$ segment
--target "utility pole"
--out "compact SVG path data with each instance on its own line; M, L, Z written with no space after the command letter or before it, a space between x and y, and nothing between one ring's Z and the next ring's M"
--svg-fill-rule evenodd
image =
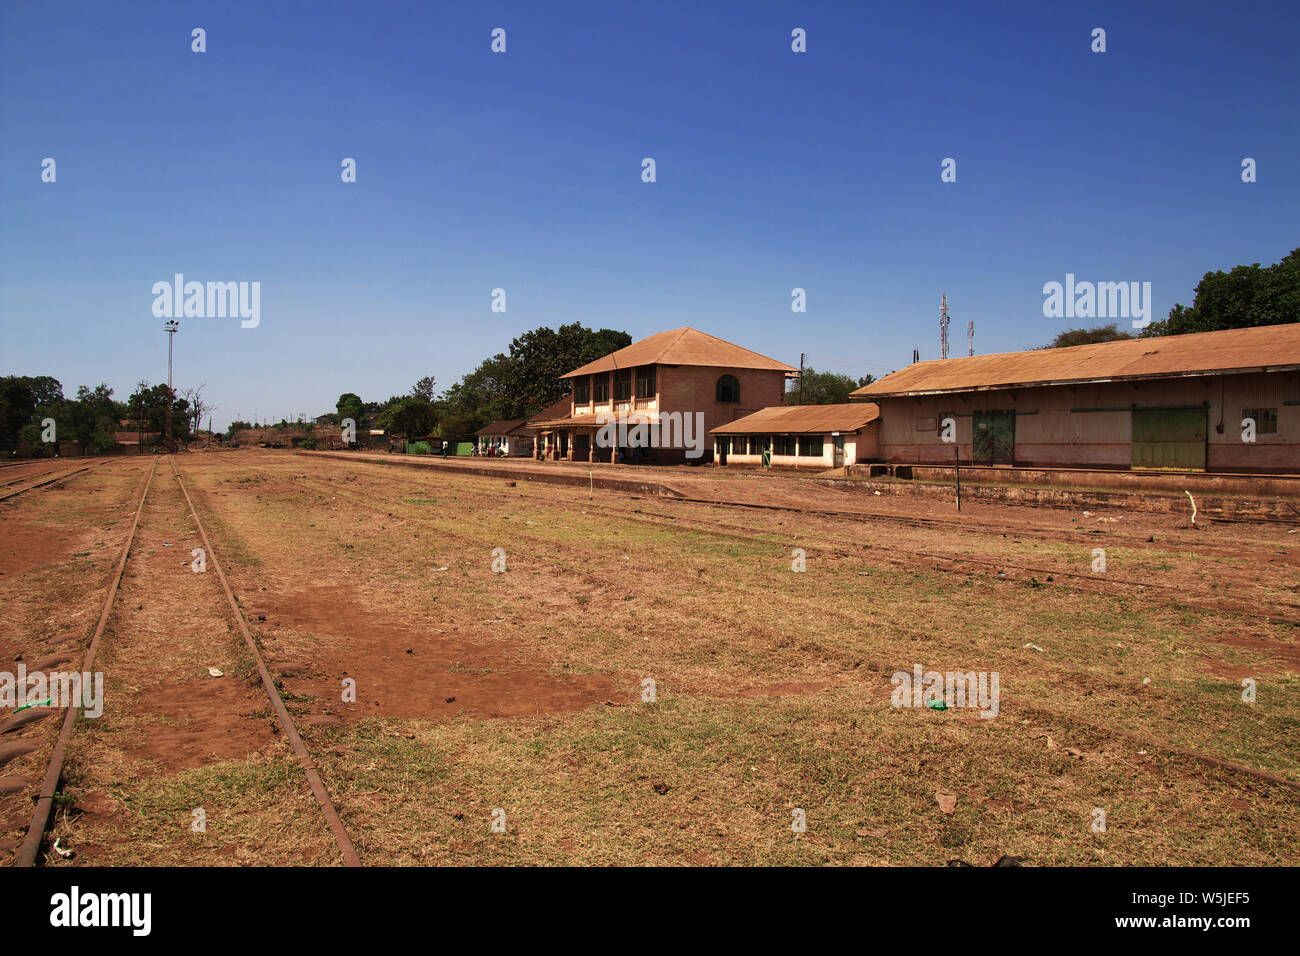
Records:
M166 416L167 448L169 454L174 452L172 418L174 399L172 380L173 347L174 335L179 330L179 322L173 319L164 324L164 329L168 336L168 370Z
M975 326L973 320L969 320L967 329L968 349L968 356L973 356L973 344L974 330Z
M800 405L802 405L804 400L804 373L805 353L801 352L800 367L800 394L799 392Z
M945 291L942 296L940 321L941 337L941 358L946 359L949 357L949 342L948 329L950 321Z

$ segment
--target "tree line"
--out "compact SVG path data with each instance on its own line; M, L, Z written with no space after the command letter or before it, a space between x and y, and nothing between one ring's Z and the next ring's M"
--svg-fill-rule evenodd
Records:
M0 449L8 456L54 456L58 442L75 441L92 454L110 451L117 445L116 433L127 431L160 440L165 431L168 386L140 381L125 402L114 399L114 390L103 382L93 387L79 385L74 398L65 398L62 383L50 376L0 376ZM201 386L172 396L172 432L177 441L189 441L199 429L203 417L214 409L203 399ZM54 442L46 441L52 421Z
M1120 340L1294 323L1300 320L1300 247L1273 265L1261 267L1259 263L1237 266L1227 272L1220 270L1206 273L1195 288L1192 306L1174 304L1165 320L1150 324L1136 334L1119 328L1117 323L1089 328L1070 329L1059 333L1045 348L1056 348Z
M569 393L569 384L561 375L628 345L633 341L627 332L608 329L591 330L576 322L558 328L540 327L514 338L507 349L486 359L439 395L434 377L422 377L408 393L379 402L365 402L355 391L341 394L331 417L335 425L352 418L358 428L376 428L413 438L434 436L455 442L472 439L477 430L494 421L530 417Z

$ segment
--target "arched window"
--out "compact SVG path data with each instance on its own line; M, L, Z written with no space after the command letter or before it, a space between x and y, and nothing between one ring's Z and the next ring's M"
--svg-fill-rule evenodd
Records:
M716 398L717 402L736 403L740 401L738 380L734 376L727 374L718 379L716 387Z

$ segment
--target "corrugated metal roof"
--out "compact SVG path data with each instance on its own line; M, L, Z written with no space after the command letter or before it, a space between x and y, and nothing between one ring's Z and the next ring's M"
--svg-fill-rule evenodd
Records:
M831 432L854 432L879 418L879 408L875 403L860 403L769 407L711 430L709 434L720 435L745 434L823 434Z
M1263 369L1300 368L1300 323L1137 339L1070 347L934 360L917 363L851 393L864 399L1059 384L1129 380L1254 371Z
M572 395L566 395L529 418L528 425L533 428L567 417L572 407Z
M488 436L509 435L526 424L526 419L516 419L512 420L502 420L491 423L476 431L475 435L479 437ZM521 434L531 430L523 427Z
M796 372L794 367L689 327L683 327L650 336L565 374L564 378L652 364L678 365L773 370Z

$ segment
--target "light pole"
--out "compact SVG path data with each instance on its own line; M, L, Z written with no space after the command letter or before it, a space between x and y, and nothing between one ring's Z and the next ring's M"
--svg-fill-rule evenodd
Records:
M173 319L164 323L164 329L168 336L168 368L166 416L167 450L169 454L174 451L172 421L172 408L174 401L172 383L172 363L174 334L179 330L179 322Z

